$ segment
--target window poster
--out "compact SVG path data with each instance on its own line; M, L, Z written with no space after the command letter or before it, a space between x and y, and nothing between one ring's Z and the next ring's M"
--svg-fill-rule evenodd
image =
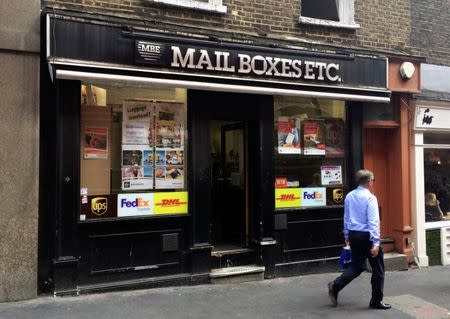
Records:
M84 159L108 159L108 129L105 127L87 127L84 131L85 140L84 149Z
M325 186L328 185L341 185L342 183L342 167L340 166L321 166L321 184Z
M156 148L182 149L184 146L184 110L181 106L181 104L175 103L157 103L155 109L156 116L155 119L155 138Z
M153 149L146 145L122 145L122 190L136 190L153 189Z
M181 150L176 150L169 149L165 150L156 150L155 155L155 189L176 189L184 187L184 152Z
M345 144L344 127L344 121L341 119L326 119L324 124L325 128L325 133L326 155L328 157L343 157L344 155Z
M184 166L184 129L185 111L182 103L126 100L123 104L122 145L122 190L168 189L179 189L184 188L185 171Z
M324 120L313 119L315 120L303 120L303 129L304 151L305 155L326 155L325 141Z
M278 140L278 154L301 154L300 124L300 118L292 117L279 117L277 126Z
M150 101L143 101L125 100L123 103L122 140L122 144L143 144L151 146L153 145L153 115L154 103Z

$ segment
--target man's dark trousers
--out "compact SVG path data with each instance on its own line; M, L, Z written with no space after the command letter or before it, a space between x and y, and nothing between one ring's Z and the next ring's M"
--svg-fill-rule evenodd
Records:
M372 290L372 298L371 302L376 304L383 300L384 274L384 264L382 247L380 247L378 255L376 257L372 257L370 250L373 244L370 240L370 236L369 232L351 231L349 233L349 238L352 254L352 261L348 268L346 268L343 274L334 281L335 289L338 291L342 289L354 279L360 275L364 269L364 265L367 259L368 259L372 269L372 276L371 280Z

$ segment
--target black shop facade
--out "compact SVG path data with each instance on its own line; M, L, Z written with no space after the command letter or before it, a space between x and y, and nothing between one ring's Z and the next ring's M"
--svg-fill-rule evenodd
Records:
M366 103L388 103L391 95L387 88L387 58L380 56L359 55L354 52L325 52L227 42L205 37L188 37L124 26L116 21L108 21L70 12L43 11L41 94L41 122L39 268L39 286L59 295L128 288L208 283L239 275L251 274L257 278L271 278L319 271L323 265L336 264L342 241L343 197L352 186L354 171L363 166L362 127L362 106Z

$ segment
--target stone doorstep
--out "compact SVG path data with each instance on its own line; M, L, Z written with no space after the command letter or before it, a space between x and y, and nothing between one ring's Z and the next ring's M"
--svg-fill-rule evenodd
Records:
M388 271L405 271L409 269L409 267L407 257L405 254L401 254L396 252L389 252L384 254L384 258L385 270ZM371 272L369 261L367 259L367 271Z
M253 265L247 265L249 266L244 266L230 267L214 269L210 272L209 276L212 284L227 283L239 283L253 281L259 281L264 280L264 275L265 267L261 266Z

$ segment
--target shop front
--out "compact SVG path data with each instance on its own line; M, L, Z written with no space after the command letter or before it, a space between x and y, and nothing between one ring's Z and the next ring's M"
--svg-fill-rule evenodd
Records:
M414 127L411 134L414 142L411 151L412 156L413 196L413 213L415 225L417 230L415 238L417 244L416 255L421 266L438 265L450 265L450 146L450 89L448 80L450 76L450 68L434 65L422 64L422 93L415 97Z
M319 52L234 43L125 27L118 23L62 11L43 12L45 50L41 64L50 72L42 72L40 240L40 284L49 286L57 294L85 293L99 290L201 283L209 282L211 270L239 266L258 266L266 278L312 271L327 261L335 262L342 240L343 197L353 185L353 172L363 166L363 102L387 103L391 99L387 87L387 58L359 55L354 52Z

